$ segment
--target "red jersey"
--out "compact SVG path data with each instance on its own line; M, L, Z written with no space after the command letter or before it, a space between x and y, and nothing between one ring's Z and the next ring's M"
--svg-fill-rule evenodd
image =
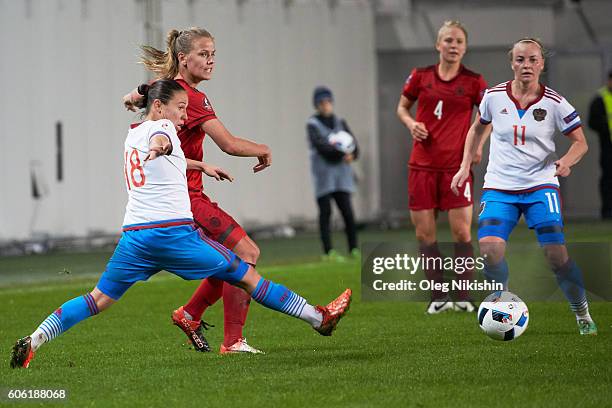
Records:
M201 126L206 121L217 118L213 108L206 95L202 92L190 86L182 79L175 80L186 90L188 95L187 120L183 128L179 131L178 136L181 142L181 146L186 158L199 161L203 161L203 142L205 133ZM188 190L203 190L202 175L200 170L187 170Z
M486 82L481 75L469 70L461 65L459 72L454 78L448 81L442 80L438 74L438 64L422 68L413 69L404 86L402 95L413 101L418 100L415 120L424 123L430 136L423 142L413 141L413 148L409 162L409 167L427 170L453 170L459 168L462 160L465 141L471 122L473 107L479 105L487 86Z

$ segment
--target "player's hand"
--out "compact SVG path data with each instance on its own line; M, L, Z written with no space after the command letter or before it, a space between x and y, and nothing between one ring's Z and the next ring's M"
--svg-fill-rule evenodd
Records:
M570 175L571 173L571 168L568 166L564 164L562 160L558 160L554 163L556 167L556 169L555 176L566 177Z
M428 131L424 123L415 121L410 125L409 129L411 133L413 138L417 141L424 141L428 136Z
M345 154L343 158L343 161L347 163L352 163L350 162L354 161L354 156L351 152L350 154Z
M135 96L133 91L123 96L122 100L124 107L129 111L137 112L138 108L136 104L142 97L141 95Z
M459 188L463 187L463 186L465 182L469 177L470 173L470 169L468 168L461 167L457 173L454 176L451 182L451 186L450 187L453 193L458 196L459 194Z
M172 152L172 145L169 139L163 136L159 136L157 137L153 137L149 146L149 152L144 160L145 162L153 160L160 156L166 155Z
M257 156L258 160L258 164L253 167L253 172L256 173L263 170L268 167L271 166L272 162L271 152L268 146L266 145L262 145L264 149L263 148L263 152L264 153L259 156Z
M218 181L227 180L231 182L235 179L228 173L228 172L221 168L213 165L209 165L202 163L201 171L208 176L214 178Z

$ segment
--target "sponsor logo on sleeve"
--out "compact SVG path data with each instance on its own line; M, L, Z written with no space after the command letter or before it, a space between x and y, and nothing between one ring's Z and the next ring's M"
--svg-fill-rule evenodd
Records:
M573 112L569 114L569 115L564 118L563 117L563 121L567 124L571 123L572 121L578 117L578 113L577 111L573 111Z

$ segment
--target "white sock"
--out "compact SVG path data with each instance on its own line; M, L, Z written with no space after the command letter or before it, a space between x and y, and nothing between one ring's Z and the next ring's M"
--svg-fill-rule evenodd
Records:
M576 313L576 319L579 320L586 320L590 322L592 321L588 308L580 314Z
M35 330L35 332L31 334L31 344L34 352L36 352L39 347L43 344L49 340L43 330L39 327L39 328Z
M297 317L309 323L314 327L317 328L321 326L323 319L322 314L314 307L306 302L301 312Z

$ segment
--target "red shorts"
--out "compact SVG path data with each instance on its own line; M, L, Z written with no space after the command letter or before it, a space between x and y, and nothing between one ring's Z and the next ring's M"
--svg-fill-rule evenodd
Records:
M195 223L199 226L206 235L211 238L220 243L230 250L234 248L241 239L247 235L243 228L228 214L215 203L213 203L202 191L189 191L191 206Z
M456 173L456 170L448 171L423 170L410 168L409 173L408 187L409 195L409 208L414 211L432 209L438 209L444 211L455 208L459 208L473 205L473 176L472 172L460 190L459 195L455 195L450 188L452 179Z

